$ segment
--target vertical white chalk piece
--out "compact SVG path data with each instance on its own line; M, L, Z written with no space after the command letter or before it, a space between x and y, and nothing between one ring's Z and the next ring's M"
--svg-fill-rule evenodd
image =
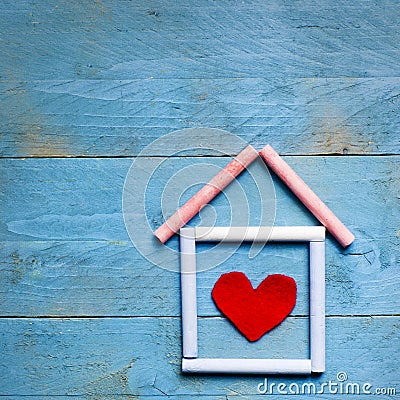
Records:
M325 241L311 241L310 244L310 328L311 368L312 372L325 372Z
M198 356L197 331L197 316L196 283L196 259L195 236L195 228L182 228L180 231L180 244L181 266L181 289L182 325L183 357L194 358Z
M206 358L188 359L183 358L182 361L182 371L188 373L219 373L252 374L311 374L311 360L291 359L210 359Z

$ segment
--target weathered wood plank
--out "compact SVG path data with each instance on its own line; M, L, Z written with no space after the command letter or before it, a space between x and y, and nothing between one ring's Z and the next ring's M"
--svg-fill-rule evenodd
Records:
M227 0L213 4L203 0L190 5L182 1L157 1L149 5L141 2L111 1L74 3L67 1L25 2L12 13L13 4L6 2L1 20L1 43L3 55L0 61L1 78L9 80L68 79L83 77L122 79L159 77L163 78L180 77L184 78L292 76L299 77L330 77L399 76L399 22L398 18L399 6L396 1L385 1L384 5L365 1L355 4L342 0L333 5L331 1L309 1L300 7L295 3L278 4L274 2L256 1L233 7Z
M76 80L50 80L30 82L4 82L0 84L0 155L15 157L44 156L130 156L139 154L152 141L176 130L193 127L210 127L227 129L260 150L267 142L284 154L400 154L400 78L379 78L297 79L285 77L273 79L224 79ZM189 134L185 145L189 148L202 146L195 151L199 155L214 154L216 149L234 155L240 150L216 133L212 142ZM147 156L173 154L177 149L178 143L172 141L154 147Z
M0 217L0 314L28 316L46 315L135 316L180 315L179 297L173 288L179 288L179 278L176 274L157 268L143 258L132 245L126 232L121 212L121 198L125 176L131 163L129 159L29 159L25 160L1 160ZM398 312L399 260L398 157L285 157L288 162L356 234L356 241L348 250L343 250L328 235L327 248L327 315L394 314ZM199 275L199 311L201 315L218 315L209 297L210 289L221 273L237 268L247 272L255 285L265 275L283 268L297 279L301 289L296 315L307 315L307 257L305 246L271 245L255 258L248 260L248 247L244 246L229 260L221 266ZM160 199L165 184L174 173L194 163L225 165L228 158L175 158L167 161L154 177L147 193L146 209L149 221L155 227L161 224ZM276 225L313 225L317 222L280 183L276 182L277 209ZM257 189L247 171L237 181L246 189L251 210L250 223L256 224L260 217L260 202ZM216 211L219 225L230 224L230 205L222 195L212 203ZM177 182L166 205L173 210L181 190L192 183L193 173L190 179ZM149 234L143 234L139 241L148 253L161 251ZM243 210L243 204L238 204L238 187L230 186L226 193L236 207ZM207 226L213 219L213 211L210 207L202 212L202 222ZM257 162L249 168L254 175L263 178L265 173L261 164ZM171 268L178 270L178 254L171 257ZM206 256L212 259L220 253L215 250ZM177 238L168 245L177 250ZM264 203L264 212L272 206ZM193 224L201 223L197 216Z
M176 395L186 396L195 395L221 396L258 395L257 387L265 377L246 377L202 376L194 378L180 373L181 346L180 341L180 323L178 318L102 318L98 319L0 319L2 357L0 363L0 385L2 395L71 395L86 396L127 395L139 396ZM399 347L399 317L359 318L342 318L336 317L327 319L327 372L320 376L304 377L270 377L268 382L301 383L310 382L321 384L330 380L338 382L335 375L341 370L348 374L348 382L371 383L373 391L376 387L399 387L398 365L392 360L393 350ZM227 339L231 354L243 354L262 355L258 344L246 344L241 336L232 332L226 322L220 319L202 319L200 326L201 346L199 351L214 351L215 356L227 352ZM273 333L269 339L271 346L267 351L280 357L297 351L291 338L295 336L297 342L301 341L301 326L297 329L294 324L291 329Z
M159 31L180 34L186 29L189 35L194 36L198 33L204 34L204 26L209 22L210 30L219 28L216 24L236 32L241 28L252 33L262 34L268 31L271 38L278 39L289 31L297 32L302 29L315 29L318 36L318 30L341 30L336 34L340 37L351 32L362 34L396 34L397 19L395 13L398 9L398 4L393 1L385 1L381 7L364 0L358 4L352 4L345 0L341 0L334 4L328 0L318 1L304 1L301 8L297 4L250 1L239 3L229 9L227 0L214 4L203 0L190 5L181 0L177 1L167 0L155 1L150 5L136 1L114 0L103 0L100 4L93 2L75 4L50 1L37 3L31 0L21 0L16 4L9 0L3 0L0 6L2 27L7 28L6 32L10 34L29 33L33 34L54 32L63 33L72 33L83 30L89 32L121 32L120 26L125 24L124 32L150 32ZM332 26L307 26L306 22L316 23L318 19ZM194 20L199 12L203 12L201 20ZM370 26L372 21L383 21L376 26ZM228 24L235 21L240 24L236 28ZM374 11L375 15L369 15L367 11ZM348 39L355 41L355 36ZM366 21L363 12L368 17ZM66 23L60 24L63 19Z
M3 159L0 163L2 169L0 198L3 206L0 210L1 225L0 238L4 240L125 240L127 236L121 215L121 204L124 182L133 159L27 159L23 160ZM288 162L347 225L361 230L374 229L368 232L374 239L397 233L389 231L396 228L398 184L398 157L285 157ZM153 228L161 224L160 203L164 191L168 188L168 196L165 200L165 213L175 210L180 195L184 193L181 202L191 194L186 189L194 183L206 181L215 174L216 169L229 163L229 157L207 158L187 158L170 158L157 167L158 159L147 158L143 166L156 169L147 183L148 171L138 171L136 179L148 185L146 193L146 213ZM237 201L243 197L235 196L240 190L245 190L251 211L249 223L257 223L260 217L260 195L258 185L264 190L268 190L268 179L263 161L257 159L246 172L239 176L237 182L226 189L226 196L234 207L243 208ZM316 221L279 180L274 179L278 206L276 224L312 224ZM212 204L224 212L218 213L217 224L228 224L231 216L226 214L230 204L220 195ZM371 220L370 214L382 222L378 224ZM179 178L170 182L170 178L177 173ZM106 217L108 224L102 223ZM362 207L353 207L359 203Z
M176 274L159 269L140 257L128 242L9 242L1 244L1 285L0 294L2 315L54 316L85 315L105 316L110 315L180 315L180 296L171 289L179 287L179 278ZM386 241L367 241L362 243L367 254L338 255L335 247L329 245L327 253L327 315L348 314L396 314L398 307L397 289L399 282L397 264L389 265L381 271L378 262L386 259L376 255L379 248L384 248ZM199 291L198 298L200 315L218 315L209 295L220 274L234 270L245 271L255 285L268 274L278 272L288 274L296 279L299 289L298 302L294 312L301 315L308 314L308 287L307 260L305 248L294 249L276 246L267 248L255 260L248 261L248 249L244 248L222 266L208 272L199 274ZM397 251L397 246L388 246L385 251ZM282 255L283 250L289 254Z

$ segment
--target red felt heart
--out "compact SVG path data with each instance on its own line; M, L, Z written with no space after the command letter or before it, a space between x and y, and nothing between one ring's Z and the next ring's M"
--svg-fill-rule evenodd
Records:
M278 325L288 316L295 306L296 300L296 283L293 278L283 275L278 274L270 275L254 290L251 283L244 273L240 272L231 272L221 276L215 284L212 293L212 298L219 309L236 327L248 340L252 342L258 340L266 333Z

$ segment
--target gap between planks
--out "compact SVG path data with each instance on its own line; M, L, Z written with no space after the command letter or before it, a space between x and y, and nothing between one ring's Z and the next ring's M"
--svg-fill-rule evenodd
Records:
M55 319L53 320L62 319L151 319L155 318L174 319L179 319L182 317L179 315L156 315L152 316L144 315L127 316L113 315L107 315L103 316L95 315L92 316L88 315L72 315L50 316L43 315L35 316L11 315L13 316L5 315L0 315L0 319ZM398 314L331 314L324 316L327 318L384 318L400 317L400 313ZM227 319L221 316L213 315L215 316L198 316L198 319ZM295 318L309 318L309 315L300 314L292 315L288 317Z
M69 156L49 155L39 155L19 157L5 156L0 156L0 159L7 160L19 160L23 161L27 159L126 159L149 158L166 158L170 159L189 158L223 158L235 156L237 154L207 155L206 153L202 155L189 155L175 156L149 155L142 156L140 155L102 155L96 156L74 155ZM287 157L338 157L340 156L344 158L347 157L395 157L400 156L400 153L383 153L379 154L363 153L356 153L346 154L335 152L337 153L321 153L299 154L291 154L279 153L280 156Z

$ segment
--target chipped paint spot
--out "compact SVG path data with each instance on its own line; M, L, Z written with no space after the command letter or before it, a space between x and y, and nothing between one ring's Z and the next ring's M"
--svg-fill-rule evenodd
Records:
M152 10L154 9L150 10L147 12L148 15L157 17L159 16L159 12L156 10Z
M26 149L30 157L66 157L71 155L66 151L66 147L64 138L59 135L52 135L52 139L46 139L46 135L43 131L41 125L34 123L30 124L24 124L24 133L22 137L21 145Z
M321 83L319 79L312 78L304 80L313 96L312 101L318 100L320 104L315 114L315 107L306 108L306 112L310 117L310 125L312 128L312 134L315 138L315 149L316 153L352 154L369 151L374 142L366 137L365 132L358 131L356 125L348 123L352 115L348 116L348 110L336 102L341 97L335 93L326 92L320 87ZM357 86L357 83L352 77L345 81L345 88L349 91L352 86Z
M30 111L14 117L10 116L11 121L15 120L20 125L18 139L14 145L17 149L17 153L27 154L31 157L64 157L72 155L67 152L67 145L65 138L59 128L45 128L52 125L48 123L46 114L41 113L33 106L36 101L31 97L35 96L35 90L26 91L26 87L16 86L8 89L8 101L10 102L8 106L11 110L15 108L19 109L22 107ZM16 76L14 79L18 79Z
M125 241L108 241L108 244L113 245L122 246L126 246L127 244L127 242Z
M94 0L94 2L95 6L99 8L101 14L104 15L106 14L104 5L101 0Z
M17 284L24 279L28 271L30 278L37 278L41 276L41 271L40 273L39 267L41 267L41 263L35 257L27 259L23 259L16 253L11 254L12 262L12 270L11 268L12 276L11 281L13 284Z
M198 99L199 101L203 101L207 99L208 95L209 94L204 93L200 95L198 95Z
M17 284L24 278L26 271L26 267L24 264L24 260L20 258L18 254L14 252L11 256L13 261L12 260L13 266L11 272L12 272L12 276L11 280L13 284Z
M93 9L100 13L101 17L102 16L108 17L109 20L112 20L112 8L104 5L102 0L93 0L94 5Z
M96 380L91 382L84 388L85 392L84 395L86 399L91 400L110 400L110 394L118 393L118 395L124 396L124 399L133 400L137 397L131 396L131 390L129 386L128 378L127 373L129 369L133 367L134 362L133 358L128 365L117 371L107 374L101 376Z

